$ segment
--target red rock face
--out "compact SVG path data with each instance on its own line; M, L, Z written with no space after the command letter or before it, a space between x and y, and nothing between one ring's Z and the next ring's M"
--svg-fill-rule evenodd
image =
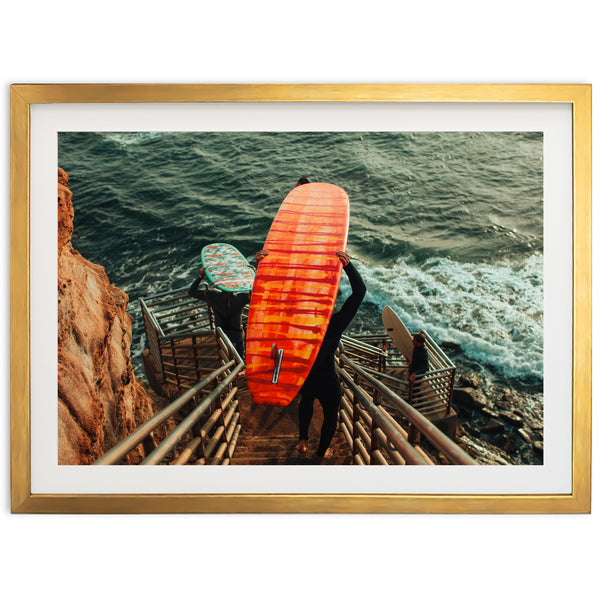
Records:
M58 253L59 259L63 248L66 243L70 242L73 230L73 222L74 212L72 202L72 193L68 187L68 176L66 172L58 167Z
M90 262L72 247L73 216L72 193L68 188L68 175L59 167L58 172L58 464L90 464L153 415L152 402L141 383L134 377L130 357L131 331L132 318L126 311L128 296L110 283L103 267ZM137 463L144 457L141 445L129 454L129 463Z

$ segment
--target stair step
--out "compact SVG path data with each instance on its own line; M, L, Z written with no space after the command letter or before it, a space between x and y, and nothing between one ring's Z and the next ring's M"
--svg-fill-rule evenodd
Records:
M333 458L324 460L316 456L317 440L313 440L312 445L308 452L300 455L296 450L298 439L297 434L253 436L238 439L233 458L230 464L247 465L316 465L320 464L335 465L352 464L351 454L345 439L342 434L338 432L332 441L331 447L334 452Z
M332 465L340 465L351 464L351 457L347 455L340 455L334 451L334 457L330 459L325 460L318 457L313 453L309 453L302 455L295 453L293 455L281 456L271 456L239 455L236 451L231 461L231 465L317 465L321 464Z
M300 453L293 451L283 453L263 452L257 452L249 450L244 450L240 451L236 448L233 456L246 459L250 458L261 459L272 459L276 460L280 458L284 458L286 459L290 457L295 458L301 457ZM333 448L334 456L350 456L346 451L339 449ZM310 456L316 453L314 450L303 454Z

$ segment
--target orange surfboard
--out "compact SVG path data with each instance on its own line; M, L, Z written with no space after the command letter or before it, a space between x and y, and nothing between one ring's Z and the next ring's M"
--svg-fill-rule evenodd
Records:
M341 275L342 265L335 252L346 250L349 219L349 201L346 192L338 186L324 183L310 183L296 187L287 195L276 215L264 244L269 253L258 265L252 290L246 337L246 373L249 390L254 404L286 406L291 402L304 382L316 358L333 311Z

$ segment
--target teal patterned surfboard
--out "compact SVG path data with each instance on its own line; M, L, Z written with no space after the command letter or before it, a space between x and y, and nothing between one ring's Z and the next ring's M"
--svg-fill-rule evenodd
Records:
M224 291L235 292L249 292L252 288L255 272L243 255L232 245L224 243L212 243L202 248L201 257L202 266L206 268L205 275L214 286Z

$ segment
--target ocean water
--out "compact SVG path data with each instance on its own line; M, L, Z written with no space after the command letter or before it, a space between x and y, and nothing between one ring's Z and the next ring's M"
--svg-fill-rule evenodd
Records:
M538 389L533 408L542 411L543 359L543 135L535 132L382 132L327 132L59 133L58 162L69 174L75 212L73 246L88 259L104 266L112 283L130 295L129 311L134 318L132 357L136 374L145 379L140 357L145 341L138 299L191 284L199 270L201 247L216 240L231 243L250 259L261 247L278 207L303 173L312 181L333 182L349 194L351 214L348 249L369 290L349 333L380 332L382 306L391 305L411 330L426 329L445 349L460 370L478 371L486 380L514 389ZM348 294L348 283L343 277L341 295Z

